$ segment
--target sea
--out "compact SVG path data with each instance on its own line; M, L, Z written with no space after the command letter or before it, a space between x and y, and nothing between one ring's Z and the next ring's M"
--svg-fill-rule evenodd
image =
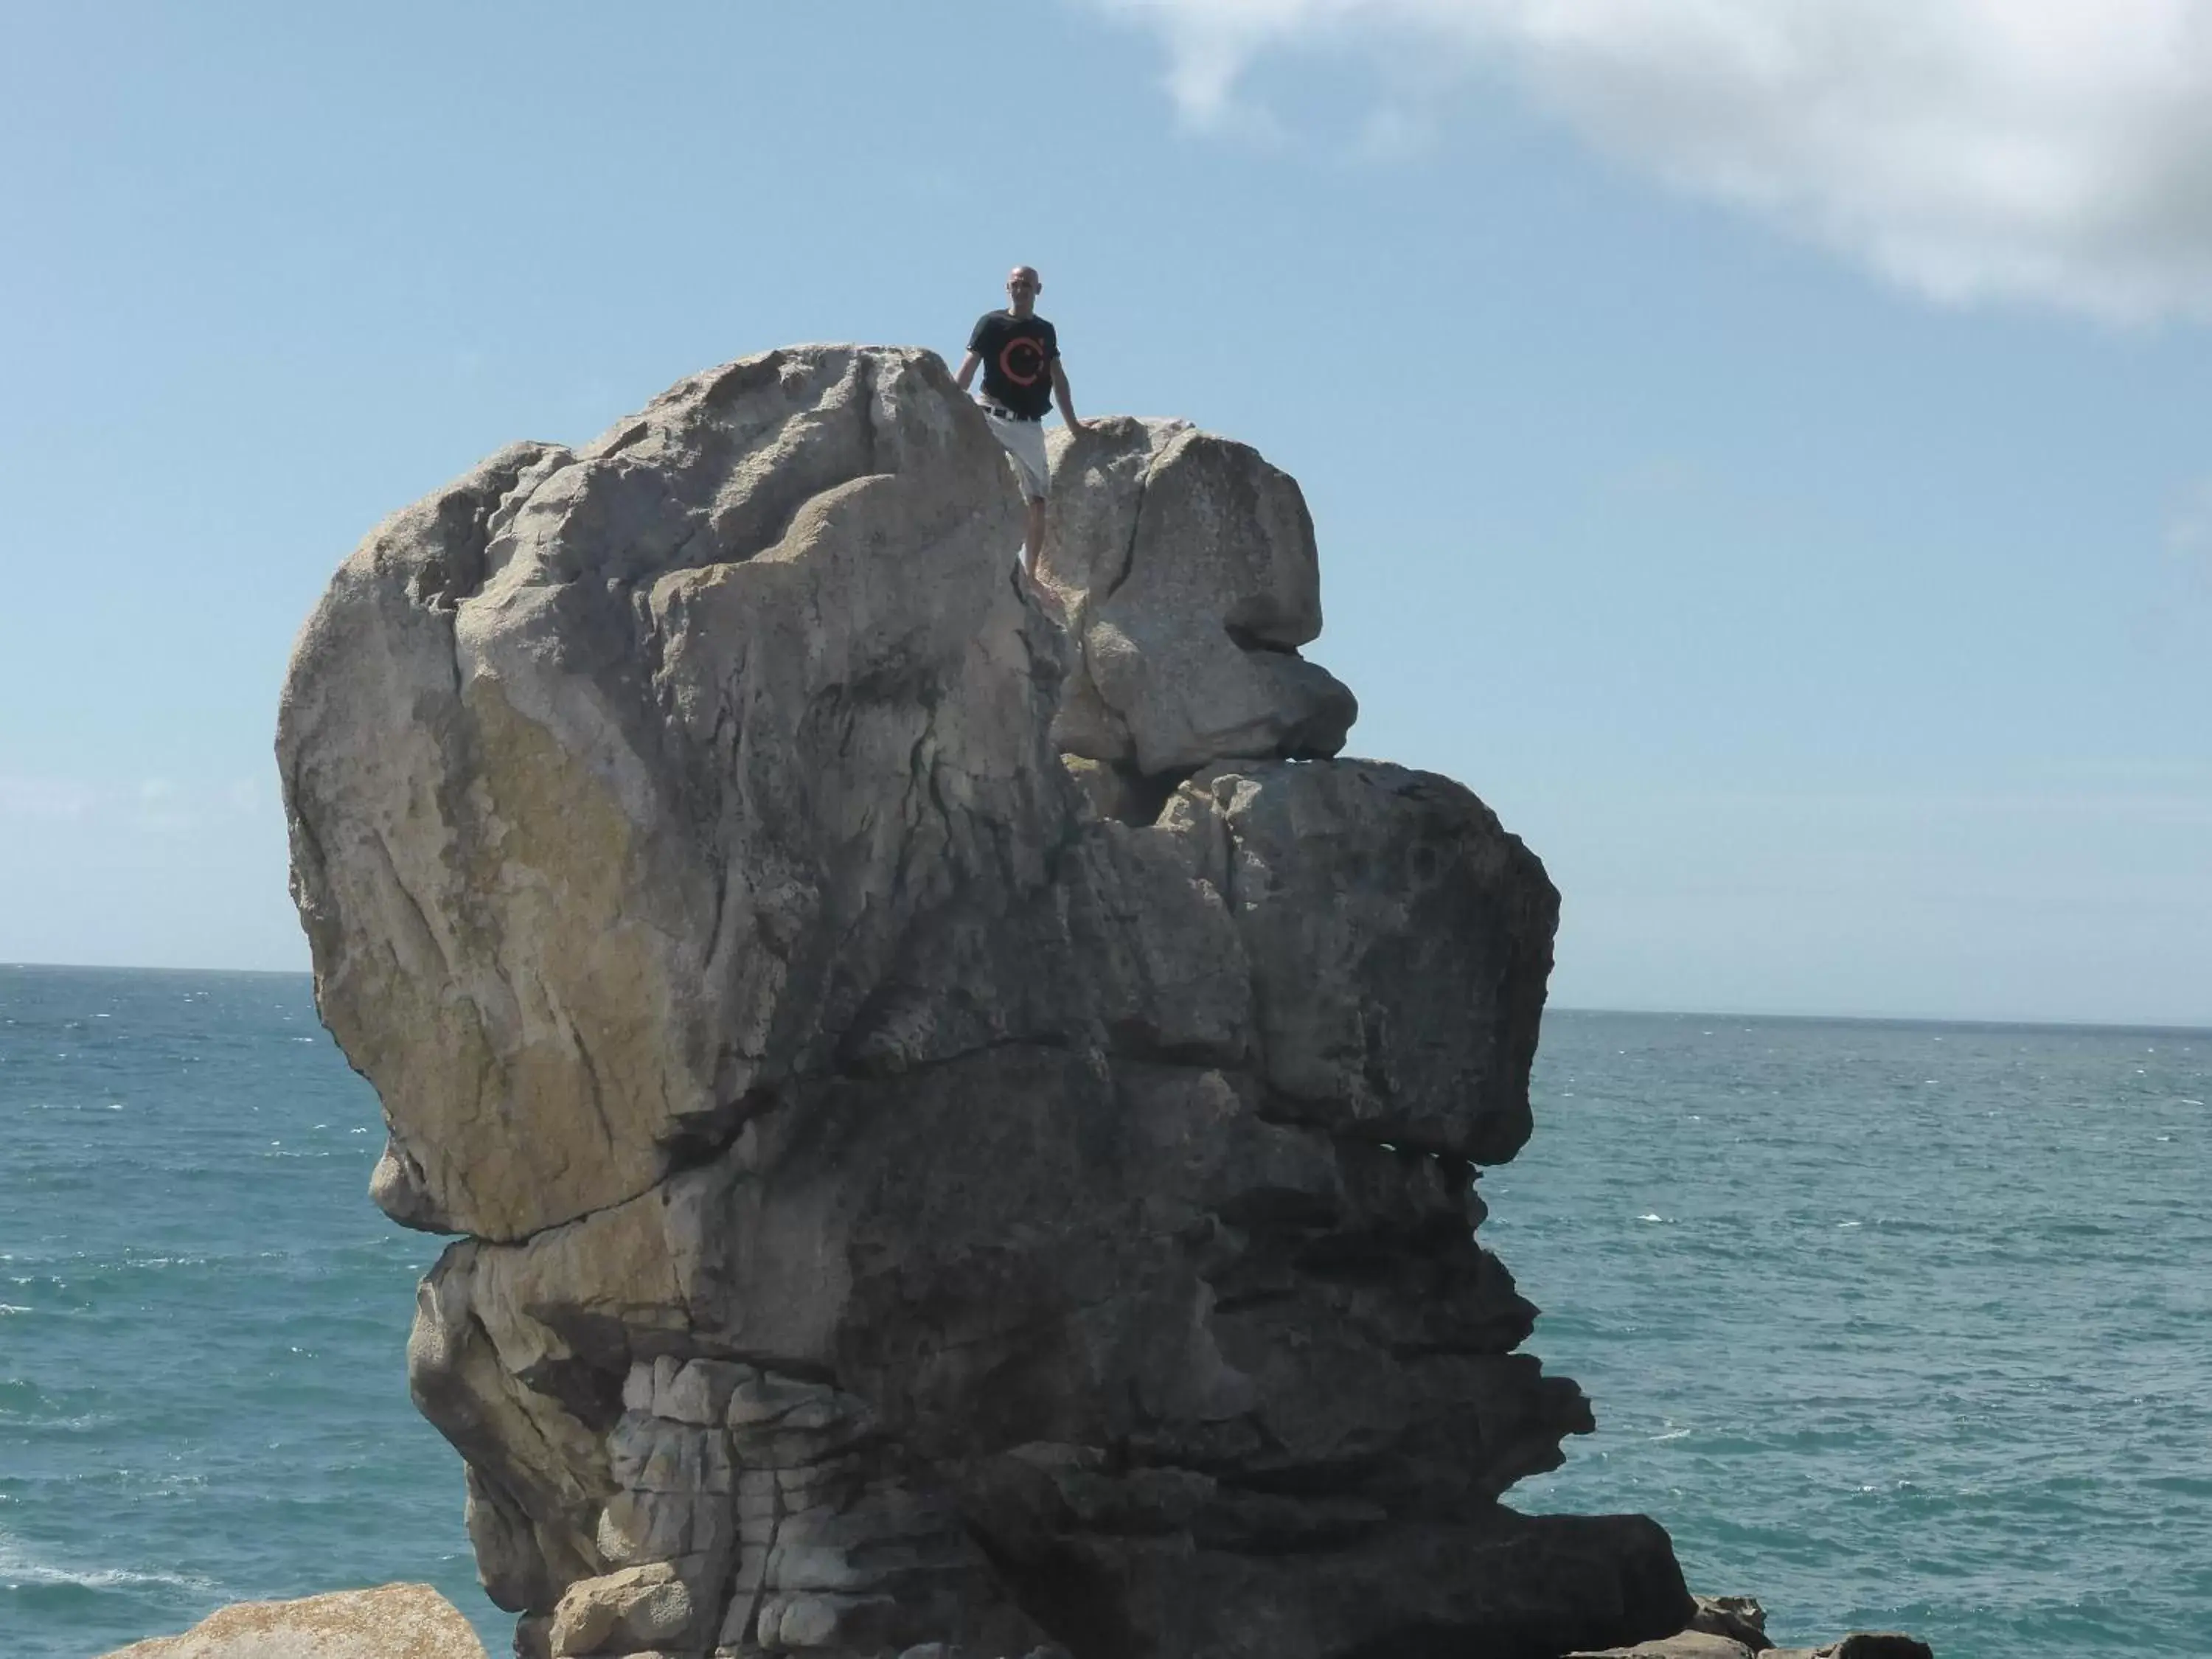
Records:
M1530 1346L1593 1397L1600 1427L1511 1499L1527 1510L1648 1512L1668 1528L1694 1589L1759 1595L1778 1639L1804 1643L1865 1627L1917 1632L1945 1659L2212 1654L2212 1032L1551 1012L1535 1078L1537 1132L1519 1159L1484 1175L1487 1242L1544 1311ZM137 1638L181 1631L221 1604L399 1580L428 1581L455 1601L501 1656L511 1626L474 1583L458 1458L410 1408L402 1358L416 1283L441 1243L386 1222L365 1195L381 1139L376 1098L321 1030L305 976L0 967L0 1656L85 1659Z

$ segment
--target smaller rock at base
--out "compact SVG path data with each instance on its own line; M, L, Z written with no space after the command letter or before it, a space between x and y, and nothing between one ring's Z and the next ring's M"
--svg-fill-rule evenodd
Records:
M550 1636L551 1653L558 1659L569 1659L605 1652L634 1653L665 1642L681 1641L693 1622L694 1608L690 1591L671 1564L660 1561L572 1583L556 1610Z
M1697 1597L1697 1611L1687 1627L1689 1631L1728 1638L1739 1642L1756 1654L1768 1651L1773 1645L1765 1633L1765 1613L1759 1601L1748 1596Z
M1757 1659L1934 1659L1931 1647L1916 1638L1893 1632L1855 1632L1838 1641L1821 1647L1766 1648L1757 1655Z
M1645 1642L1633 1646L1577 1653L1566 1656L1566 1659L1753 1659L1754 1650L1742 1642L1729 1638L1690 1629L1672 1637Z
M268 1659L268 1655L313 1653L316 1659L486 1659L485 1650L464 1615L433 1588L418 1583L398 1583L283 1601L249 1602L224 1607L182 1635L141 1641L104 1656L104 1659Z
M1762 1632L1755 1632L1752 1642L1692 1627L1674 1636L1628 1647L1577 1652L1565 1659L1935 1659L1930 1646L1908 1636L1888 1632L1855 1632L1833 1644L1817 1648L1778 1648L1767 1643Z

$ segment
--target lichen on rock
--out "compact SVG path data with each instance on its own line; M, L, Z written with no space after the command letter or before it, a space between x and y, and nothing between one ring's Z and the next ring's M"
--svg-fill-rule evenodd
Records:
M1351 694L1298 653L1321 627L1312 527L1295 483L1248 448L1174 422L1111 420L1060 440L1046 580L1067 629L1011 580L1020 507L988 428L927 352L830 345L767 353L684 381L586 449L519 445L380 527L340 570L295 654L279 733L295 881L325 1020L382 1097L390 1137L374 1195L403 1223L461 1235L422 1284L408 1363L417 1404L462 1453L479 1569L531 1653L1013 1656L1059 1649L1083 1659L1354 1659L1468 1651L1541 1659L1678 1632L1693 1610L1663 1531L1641 1516L1522 1516L1500 1498L1592 1423L1581 1391L1520 1351L1535 1313L1478 1237L1477 1170L1520 1147L1559 901L1537 859L1457 783L1382 763L1340 759Z

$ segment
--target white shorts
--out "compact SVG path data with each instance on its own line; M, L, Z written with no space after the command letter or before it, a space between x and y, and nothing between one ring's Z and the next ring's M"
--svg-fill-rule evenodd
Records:
M993 433L1012 459L1025 498L1035 501L1045 499L1048 491L1049 467L1041 421L1012 421L1001 418L986 408L983 412Z

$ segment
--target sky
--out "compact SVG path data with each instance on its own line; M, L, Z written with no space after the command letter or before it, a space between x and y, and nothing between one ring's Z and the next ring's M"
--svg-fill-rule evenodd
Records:
M1317 525L1328 629L1310 650L1362 699L1349 750L1459 777L1540 854L1565 897L1553 1000L1591 1007L2212 1025L2212 8L2175 0L1021 0L504 4L11 3L0 25L0 961L303 970L270 741L291 641L337 564L376 522L518 437L583 442L685 374L783 343L853 338L957 350L1018 259L1039 266L1080 411L1179 414L1252 444L1301 481Z

